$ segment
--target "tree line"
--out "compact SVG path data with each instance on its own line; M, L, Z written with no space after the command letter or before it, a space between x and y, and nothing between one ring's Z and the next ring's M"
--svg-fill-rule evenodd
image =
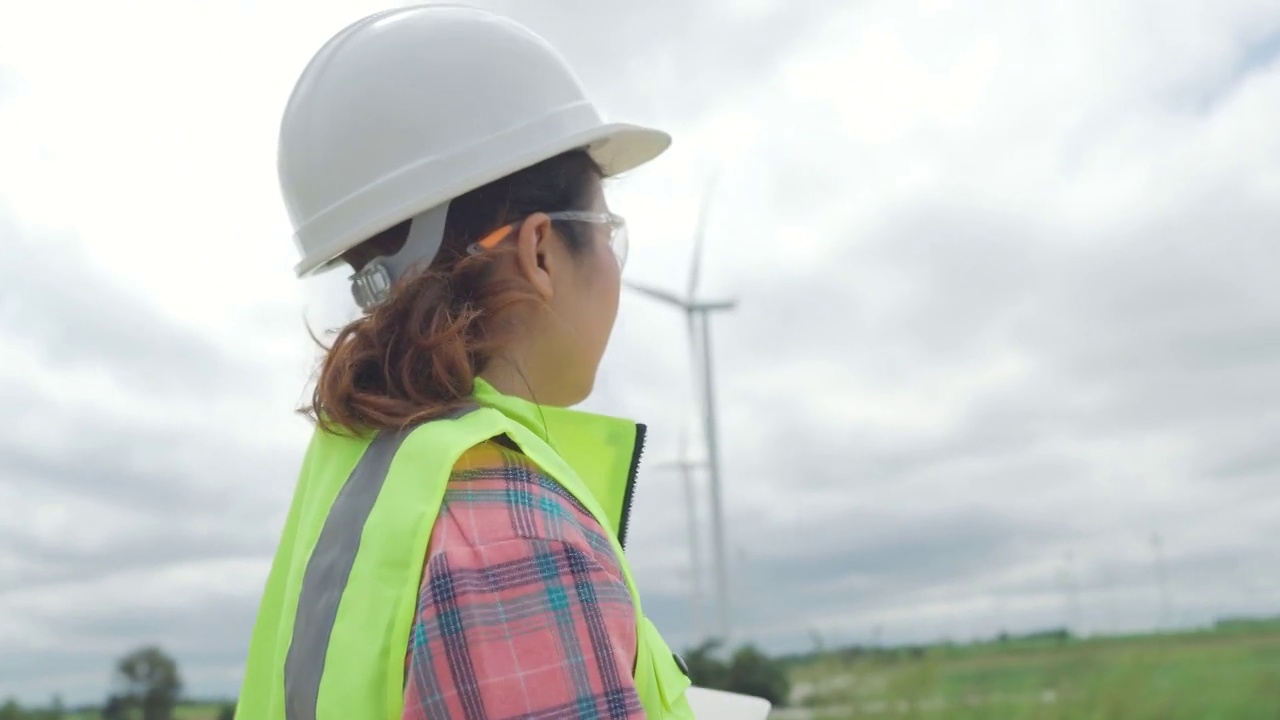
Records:
M690 678L695 686L761 697L770 701L775 707L786 706L790 693L789 671L785 663L770 657L751 645L741 647L726 657L722 656L720 642L710 641L686 654L684 658Z
M0 720L64 720L73 717L79 720L96 717L106 720L172 720L181 695L183 684L176 660L157 647L151 646L136 650L121 658L115 665L112 684L112 690L101 707L71 712L65 708L60 697L56 696L47 708L25 709L15 700L11 699L0 705ZM232 720L234 708L229 706L222 710L218 720Z
M0 706L0 720L84 720L95 717L105 720L173 720L175 708L179 705L183 684L176 660L157 647L152 646L138 649L121 658L115 665L111 692L101 707L70 712L56 695L48 707L41 709L25 709L12 699ZM786 704L789 693L788 671L785 664L769 657L752 646L745 646L726 656L722 656L720 645L713 641L687 652L684 658L690 677L697 686L764 697L778 706ZM214 711L218 720L234 720L234 704L226 704Z

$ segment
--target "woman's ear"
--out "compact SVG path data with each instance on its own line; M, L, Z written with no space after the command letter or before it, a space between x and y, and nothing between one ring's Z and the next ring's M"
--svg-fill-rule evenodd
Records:
M519 226L516 239L518 271L544 300L550 300L555 292L551 276L552 270L551 246L552 222L545 213L536 213L526 218Z

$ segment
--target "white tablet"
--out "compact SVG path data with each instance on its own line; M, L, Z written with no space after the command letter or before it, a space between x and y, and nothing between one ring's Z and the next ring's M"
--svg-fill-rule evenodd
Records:
M762 698L695 687L690 687L687 691L687 698L696 720L767 720L772 704Z

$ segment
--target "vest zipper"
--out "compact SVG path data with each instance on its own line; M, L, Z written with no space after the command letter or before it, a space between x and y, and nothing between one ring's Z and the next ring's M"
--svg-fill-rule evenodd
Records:
M647 428L642 424L637 424L635 442L625 487L621 517L619 523L618 540L625 551L630 516L633 502L633 497L639 466L644 450Z

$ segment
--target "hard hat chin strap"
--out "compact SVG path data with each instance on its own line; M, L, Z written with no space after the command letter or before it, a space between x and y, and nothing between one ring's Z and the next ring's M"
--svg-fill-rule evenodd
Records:
M352 296L361 310L368 311L388 298L394 285L411 272L425 270L435 258L442 244L449 203L445 202L412 218L407 239L399 251L393 255L379 257L372 260L350 277Z

